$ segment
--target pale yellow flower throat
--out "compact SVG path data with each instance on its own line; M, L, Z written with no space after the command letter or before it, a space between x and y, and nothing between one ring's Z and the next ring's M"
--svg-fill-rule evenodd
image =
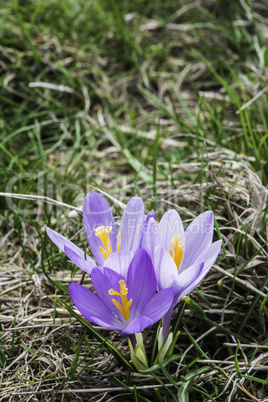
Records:
M119 281L120 287L120 292L117 292L112 289L111 289L108 291L109 295L116 295L121 297L121 300L122 306L116 299L112 299L112 301L120 312L122 313L122 314L126 321L129 317L130 316L129 309L132 303L132 299L131 298L128 302L127 297L128 290L126 286L125 279L124 281L123 279Z
M173 235L171 242L172 243L174 252L170 249L170 254L173 258L176 264L177 268L178 271L183 257L184 252L182 249L184 243L183 241L179 241L180 237L180 235Z
M113 251L112 250L111 243L109 237L109 235L112 230L112 226L100 226L95 229L94 228L95 234L102 242L104 247L99 246L100 251L105 259L106 259L111 255ZM121 234L120 232L118 238L117 251L121 250L120 249L121 239Z

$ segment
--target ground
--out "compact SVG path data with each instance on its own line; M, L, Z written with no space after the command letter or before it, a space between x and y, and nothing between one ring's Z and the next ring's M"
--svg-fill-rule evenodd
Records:
M268 197L268 123L267 66L268 12L265 0L129 1L24 1L4 3L1 8L0 114L1 140L0 172L1 176L0 301L0 401L111 401L268 401L267 381L268 341L267 337ZM147 214L153 207L159 220L166 210L173 208L179 212L186 227L201 212L211 209L215 217L214 240L223 239L223 245L220 256L204 280L188 299L180 301L174 313L172 325L180 334L171 359L145 373L137 373L130 362L127 339L114 332L92 326L73 309L66 288L72 280L91 288L91 281L54 246L45 233L46 224L61 233L89 252L82 221L81 206L86 193L93 190L101 191L108 199L119 223L125 205L133 195L141 195ZM153 365L156 325L144 331L145 347Z

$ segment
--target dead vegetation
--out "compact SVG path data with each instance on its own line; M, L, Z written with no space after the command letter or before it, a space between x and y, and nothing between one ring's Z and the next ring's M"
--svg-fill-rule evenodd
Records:
M137 1L135 11L119 14L106 8L102 1L92 3L89 8L76 14L76 19L72 19L75 12L67 2L40 2L41 14L32 14L33 2L29 1L18 18L18 10L7 7L3 13L3 38L1 68L1 98L4 104L0 120L2 135L0 169L2 181L1 195L0 282L0 401L79 401L174 400L173 396L185 390L191 401L267 401L268 343L267 338L268 240L267 139L267 57L268 19L266 1L180 1L175 11L175 2L155 2L146 13ZM174 352L176 358L168 367L169 378L161 368L154 375L131 372L120 365L110 352L55 299L55 294L70 305L70 300L57 286L83 280L84 285L91 287L90 278L74 267L45 237L45 225L49 224L82 247L86 246L80 211L85 193L96 188L108 196L119 221L123 207L133 194L141 194L148 212L155 206L158 218L169 208L176 208L187 226L195 216L211 207L216 217L215 239L222 237L224 245L220 257L203 282L191 296L194 305L181 301L174 313L174 324L181 333ZM97 329L129 359L127 340L116 333ZM145 331L146 348L150 354L155 335L154 328Z
M243 400L262 400L256 385L244 378L238 379L234 356L229 356L229 350L238 348L237 359L240 372L245 375L267 377L267 366L268 346L264 344L267 327L263 306L267 291L267 246L263 247L268 228L267 221L261 222L261 213L267 201L267 189L263 186L259 177L250 170L246 160L233 162L228 151L220 150L211 154L207 153L206 166L201 169L198 162L172 165L175 190L170 188L170 183L164 179L157 181L158 204L157 212L161 213L168 208L175 208L182 214L187 225L205 204L218 203L216 214L218 229L224 241L223 253L219 261L209 273L199 289L205 299L194 293L193 297L202 307L207 318L218 324L219 328L203 320L187 306L184 310L179 341L175 351L182 357L169 368L178 385L186 364L185 356L195 352L183 328L187 328L200 347L206 351L207 337L214 333L214 354L207 360L200 358L198 362L199 366L211 364L211 371L195 378L193 386L207 389L216 383L224 396L229 388L228 401ZM115 378L123 380L125 373L111 355L90 336L86 335L77 364L82 363L70 375L70 368L76 357L76 352L83 329L69 313L54 302L54 288L41 270L41 240L31 225L22 221L20 235L14 227L1 241L1 253L9 262L2 261L0 290L1 316L1 354L11 356L3 364L1 379L1 401L24 400L48 400L56 393L55 400L112 400L126 397L126 388L117 386ZM150 388L159 387L150 376L132 374L129 386L133 391L133 383L145 397L150 398ZM51 278L66 286L73 280L80 281L82 274L79 270L71 277L71 263L65 259L66 270L57 270L57 264ZM127 340L103 329L104 334L128 357ZM63 233L68 233L70 226L68 214L64 208L61 213L64 224L58 228ZM232 327L232 331L239 333L239 328L244 324L240 340L234 335L228 335L221 329ZM189 180L202 172L206 177L206 182L193 184ZM151 189L145 185L140 191L145 202L150 199ZM151 343L152 331L147 329L145 338L149 349ZM243 350L249 352L254 349L254 355L249 363ZM252 317L245 321L245 317L255 304ZM120 201L127 202L128 196L120 192ZM90 286L90 279L86 276L83 284ZM161 377L167 386L172 386L166 379ZM250 344L242 342L245 335ZM234 247L235 239L242 239ZM31 256L31 264L24 256ZM45 227L39 227L43 235ZM110 185L105 184L108 193ZM254 322L256 314L260 318ZM22 237L20 246L18 236ZM58 296L66 297L57 292Z

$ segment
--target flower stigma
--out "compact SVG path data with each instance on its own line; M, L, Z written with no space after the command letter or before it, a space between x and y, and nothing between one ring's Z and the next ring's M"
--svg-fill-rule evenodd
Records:
M103 256L105 260L113 253L109 235L112 230L112 226L100 226L95 229L94 228L95 234L102 242L104 247L100 246L99 247L100 251ZM120 250L121 238L121 232L118 237L118 241L117 250L118 252Z
M176 264L177 268L178 271L183 257L184 252L182 249L184 243L183 241L179 241L180 237L179 233L178 235L174 235L172 236L171 243L172 243L174 252L170 249L170 254L173 258Z
M119 281L120 287L120 292L117 292L112 289L111 289L108 291L109 295L116 295L121 297L122 306L116 299L112 299L112 301L120 312L121 312L125 320L127 320L129 317L130 316L129 309L132 304L132 300L131 298L128 302L127 297L128 289L126 286L125 279L124 281L123 279Z
M121 241L121 233L119 233L118 238L117 251L121 250L120 249Z

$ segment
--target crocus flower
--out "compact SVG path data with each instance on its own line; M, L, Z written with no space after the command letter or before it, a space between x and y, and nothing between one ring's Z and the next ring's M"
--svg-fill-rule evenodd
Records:
M122 335L129 335L141 332L145 328L152 325L163 317L169 309L173 300L174 293L172 288L167 288L156 293L157 287L156 277L152 263L146 251L138 248L129 266L125 267L127 260L123 258L119 267L116 263L117 258L113 257L115 265L111 264L111 257L110 260L111 268L94 268L91 272L91 278L96 294L83 286L73 282L69 285L69 293L76 307L86 319L98 325L106 328L120 331ZM118 254L123 253L119 251Z
M142 239L142 247L147 251L153 262L159 290L172 287L174 291L174 300L169 310L163 319L163 330L162 335L164 340L168 332L172 313L175 306L179 300L191 292L201 281L214 263L220 251L222 240L212 243L214 222L213 212L208 211L201 214L189 225L185 231L180 217L177 211L173 210L169 210L163 216L158 225L154 218L150 218Z
M74 263L81 269L90 274L93 268L97 266L103 266L106 259L113 254L120 250L121 251L132 252L132 257L140 245L144 220L144 207L142 199L138 197L133 197L128 203L124 212L118 232L117 232L113 215L107 200L101 194L94 192L89 192L85 198L83 205L83 218L86 235L91 250L96 263L92 258L79 248L72 242L62 235L47 227L47 233L50 238L70 259Z

